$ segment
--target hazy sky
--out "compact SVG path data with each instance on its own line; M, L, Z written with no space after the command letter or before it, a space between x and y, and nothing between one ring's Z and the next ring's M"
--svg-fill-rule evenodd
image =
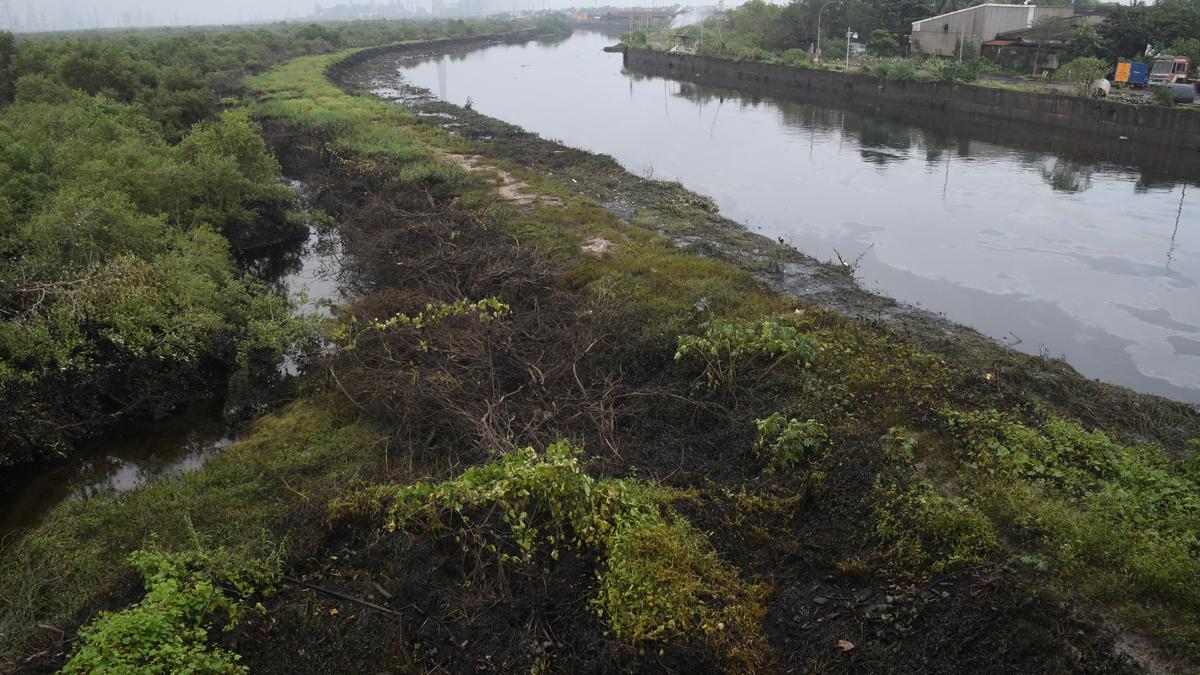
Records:
M314 8L314 0L0 0L0 22L10 28L17 27L27 30L31 27L37 30L100 26L193 24L202 23L234 23L242 21L295 18L311 15ZM336 4L339 0L325 0L325 6Z
M235 23L285 19L301 19L312 15L316 4L327 8L341 3L367 5L371 0L0 0L0 27L12 30L56 30L101 27ZM594 4L593 0L517 0L520 8L559 8ZM599 0L598 4L617 4L633 6L660 6L670 4L676 0ZM429 7L429 0L403 0L405 5ZM511 0L497 0L496 6L511 7ZM388 4L392 0L376 0L381 4Z

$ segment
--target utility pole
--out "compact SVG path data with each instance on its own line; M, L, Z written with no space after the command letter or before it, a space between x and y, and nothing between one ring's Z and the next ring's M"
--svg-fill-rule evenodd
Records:
M961 65L964 48L965 30L965 15L960 22L960 40L958 52L958 61Z
M825 8L830 5L841 1L839 0L829 0L824 4L822 5L818 13L818 21L817 19L818 28L816 50L816 60L820 62L821 52L820 44L821 40L821 16Z

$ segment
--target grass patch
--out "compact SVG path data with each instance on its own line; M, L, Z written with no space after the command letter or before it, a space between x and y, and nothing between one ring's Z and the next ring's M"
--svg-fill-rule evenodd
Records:
M882 545L880 554L888 569L903 576L920 575L926 570L936 573L983 562L1000 549L999 539L992 523L975 505L964 499L943 495L927 478L894 470L876 478L873 495L876 517L875 536Z
M383 439L367 426L338 411L338 406L324 399L300 402L258 421L243 440L226 449L203 468L174 479L158 480L129 492L64 503L52 510L41 524L14 541L0 558L0 600L8 625L0 637L0 660L23 652L39 622L68 627L82 622L101 597L118 591L128 555L153 541L166 552L194 550L198 531L207 540L249 557L258 557L275 542L316 533L294 531L290 525L310 528L312 521L289 521L289 513L320 503L354 477L378 467Z
M1200 660L1200 591L1193 582L1200 577L1200 477L1155 445L1134 446L1117 443L1103 432L1086 430L1076 423L1052 416L1036 427L992 410L969 414L945 413L946 424L961 444L967 484L975 490L979 505L1028 556L1026 561L1055 575L1066 586L1079 589L1091 601L1116 608L1119 614L1162 638L1182 656Z

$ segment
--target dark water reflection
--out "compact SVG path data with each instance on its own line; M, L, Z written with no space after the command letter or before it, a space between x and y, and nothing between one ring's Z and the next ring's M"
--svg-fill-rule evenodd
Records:
M600 51L612 39L581 31L563 42L502 45L399 65L403 78L458 104L471 100L475 109L577 147L612 155L633 173L674 180L715 199L725 215L822 259L863 256L859 275L864 284L893 297L937 311L1028 352L1061 355L1086 374L1143 391L1200 402L1200 187L1185 155L1133 165L1118 151L1119 162L1083 155L1025 133L983 138L958 130L931 129L809 103L777 100L624 71L620 55Z
M49 509L64 501L85 499L107 492L123 492L143 484L154 478L178 475L201 466L235 440L224 422L219 404L194 407L148 429L130 429L108 435L84 446L69 460L50 466L44 464L5 472L0 484L3 489L2 507L0 511L0 537L35 522Z

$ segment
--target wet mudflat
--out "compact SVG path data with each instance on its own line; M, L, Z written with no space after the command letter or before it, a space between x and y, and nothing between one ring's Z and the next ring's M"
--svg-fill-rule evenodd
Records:
M746 95L622 71L621 56L600 51L612 38L580 31L565 41L502 45L395 64L403 82L570 145L612 155L632 172L675 181L713 198L725 215L818 258L857 264L857 276L867 288L946 315L1028 353L1063 356L1085 375L1182 400L1200 402L1200 184L1169 171L1089 159L1068 152L1031 150L1027 139L1013 139L1012 145L951 135L832 108Z

